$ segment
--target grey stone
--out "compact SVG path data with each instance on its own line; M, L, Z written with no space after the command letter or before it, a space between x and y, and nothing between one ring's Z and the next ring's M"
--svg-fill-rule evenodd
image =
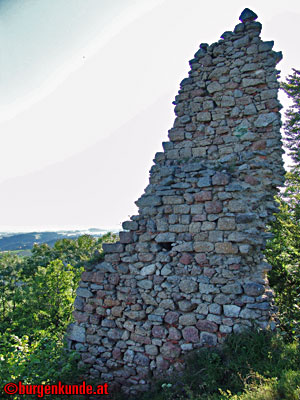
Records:
M196 307L197 309L197 304L191 303L192 302L187 300L183 300L178 302L179 310L186 312L188 312L194 310Z
M153 282L150 280L145 279L145 280L138 281L137 283L138 287L142 288L143 289L151 289L153 286Z
M161 205L161 196L151 195L143 195L136 203L138 207L157 206Z
M248 282L250 283L246 283L243 287L244 287L245 294L249 296L254 296L256 297L264 293L265 289L264 286L258 283L252 282Z
M197 114L197 121L202 122L210 121L211 120L211 116L210 112L201 112Z
M88 289L87 288L83 288L79 287L76 291L77 295L81 297L88 298L93 297L93 296L92 292Z
M239 20L243 22L244 24L247 21L253 21L257 19L258 17L253 11L248 8L245 8L241 14L239 18Z
M209 305L209 312L213 314L220 315L221 313L221 306L218 304L214 304L216 303Z
M158 243L162 243L167 242L171 243L175 242L176 238L176 237L175 233L171 233L167 232L169 233L162 233L158 234L155 238L155 241Z
M259 46L259 52L269 51L272 50L272 49L274 45L274 41L268 41L261 43Z
M204 178L200 178L197 182L197 186L201 188L203 187L207 187L211 185L211 178L209 177L202 177Z
M123 359L125 363L129 363L129 364L133 362L134 356L135 354L133 350L128 349L124 354Z
M202 346L206 346L211 347L216 346L217 342L217 336L214 334L206 332L201 332L200 337L200 342Z
M73 323L71 323L68 328L67 332L67 336L69 340L72 340L78 342L85 343L86 337L85 332L85 328L77 325Z
M279 118L276 113L272 112L271 113L267 113L259 115L259 116L255 122L254 124L257 128L264 127L265 127L273 123L274 121L279 120Z
M154 345L145 345L145 349L146 353L152 356L154 356L158 354L158 347Z
M113 267L111 263L107 262L103 262L97 265L93 268L100 272L104 273L109 272L113 273L117 271L113 268Z
M136 230L138 229L138 225L137 222L133 221L126 221L122 223L122 228L125 230Z
M227 296L223 294L219 294L215 296L214 301L216 303L222 305L230 303L230 298Z
M191 279L185 279L181 281L179 285L180 290L185 293L192 293L197 291L198 289L198 283Z
M238 283L234 283L232 284L228 284L222 287L221 290L223 293L230 294L241 294L243 291L241 285Z
M252 115L257 114L257 110L254 104L250 104L246 106L245 105L244 114L247 115Z
M233 317L237 318L239 315L241 308L235 305L224 305L223 307L224 311L224 315L227 317Z
M102 247L105 254L106 253L122 253L124 250L124 245L120 243L103 243Z
M226 95L222 97L221 106L224 107L231 107L235 105L235 100L233 96L226 96Z
M156 265L155 264L151 264L146 266L141 269L140 273L142 276L153 275L155 273L156 269Z
M247 36L245 36L241 38L234 41L233 44L235 48L239 48L242 47L247 46L249 42L249 37Z
M196 323L196 319L194 314L192 313L188 313L190 314L185 314L179 317L179 323L182 325L186 326L195 325Z
M217 82L213 81L215 82L210 83L207 87L208 92L211 94L213 94L214 93L222 90L222 86Z
M161 275L163 276L167 276L171 274L172 272L172 267L170 265L166 264L161 270Z

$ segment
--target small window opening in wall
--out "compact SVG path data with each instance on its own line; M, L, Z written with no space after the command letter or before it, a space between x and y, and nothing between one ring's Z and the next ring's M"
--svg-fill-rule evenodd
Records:
M172 248L172 243L170 242L162 242L160 243L159 243L162 249L164 249L168 251L170 251Z

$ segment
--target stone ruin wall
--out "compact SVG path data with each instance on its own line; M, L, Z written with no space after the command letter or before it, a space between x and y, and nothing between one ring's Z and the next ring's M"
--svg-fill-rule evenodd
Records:
M256 325L266 329L272 318L272 294L265 274L271 267L264 261L262 253L267 236L264 229L276 210L273 198L284 181L280 127L280 104L277 98L279 84L275 67L282 57L281 53L272 52L273 42L260 40L261 25L252 11L245 9L241 15L241 21L232 32L225 32L219 41L211 45L201 44L190 64L189 77L182 81L174 103L176 116L173 128L169 132L169 141L163 143L164 151L156 154L150 173L150 182L137 203L140 213L124 223L119 243L103 245L105 261L84 272L77 292L74 315L77 322L70 326L69 335L70 345L81 353L82 362L90 366L89 375L98 380L120 385L126 391L147 390L152 377L182 369L182 355L201 346L213 346L223 342L226 335Z

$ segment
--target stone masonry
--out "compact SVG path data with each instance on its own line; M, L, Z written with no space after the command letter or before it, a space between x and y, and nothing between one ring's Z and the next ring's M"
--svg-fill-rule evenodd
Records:
M273 219L276 206L273 198L284 181L280 127L280 105L277 96L279 86L276 65L282 58L282 53L272 51L273 42L260 40L261 23L255 21L258 16L246 8L239 17L241 21L232 32L224 32L219 41L210 45L202 44L190 63L189 77L181 82L179 93L174 100L176 119L169 133L169 141L163 143L163 151L156 154L150 173L150 183L136 203L140 212L124 223L119 242L103 245L105 261L84 272L77 292L74 315L77 322L69 327L70 346L80 351L83 363L88 364L90 377L121 386L125 392L147 390L152 378L181 369L184 354L202 346L214 346L223 341L226 335L255 325L266 329L272 322L272 294L265 273L272 267L264 261L262 253L268 236L265 232L266 224Z

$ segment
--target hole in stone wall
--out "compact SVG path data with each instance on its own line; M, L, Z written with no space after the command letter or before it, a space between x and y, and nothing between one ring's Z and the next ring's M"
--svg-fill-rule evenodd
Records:
M170 251L172 248L172 243L170 242L162 242L160 243L159 243L162 249L167 249L165 250Z

